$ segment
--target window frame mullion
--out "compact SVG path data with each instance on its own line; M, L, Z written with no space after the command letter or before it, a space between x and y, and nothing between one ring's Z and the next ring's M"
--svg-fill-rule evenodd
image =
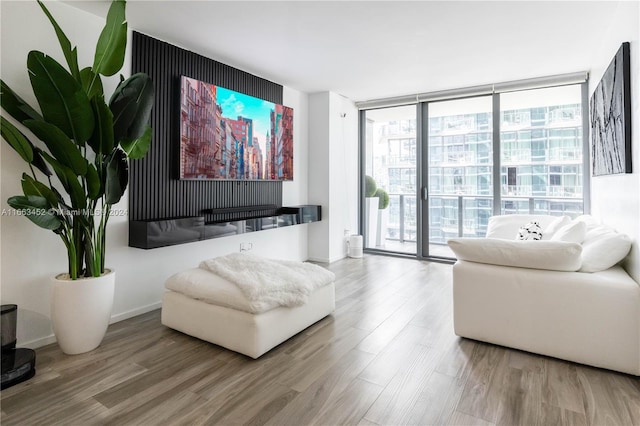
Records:
M493 177L493 215L496 216L501 214L501 174L500 127L501 122L500 118L501 114L500 105L500 93L493 93L492 98L492 129Z

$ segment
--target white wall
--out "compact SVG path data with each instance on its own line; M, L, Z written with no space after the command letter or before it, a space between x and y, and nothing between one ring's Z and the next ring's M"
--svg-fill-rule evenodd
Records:
M324 262L333 262L346 256L345 230L357 234L358 188L358 111L350 100L331 92L323 92L310 95L309 108L309 134L310 138L309 155L309 201L313 204L320 204L322 208L323 222L310 226L309 237L309 259Z
M291 206L308 203L308 197L307 193L308 185L308 173L309 159L308 146L309 124L308 118L309 114L309 95L284 86L283 95L283 104L294 109L294 160L293 169L294 181L283 181L283 206Z
M591 213L603 222L630 236L633 240L632 250L623 265L633 278L640 284L640 118L640 3L621 1L611 6L617 8L615 16L609 22L603 23L601 45L594 47L594 61L590 76L589 90L592 95L604 72L622 43L626 41L630 42L631 71L632 159L633 173L593 177L591 179Z
M128 247L128 217L111 217L108 229L107 266L117 270L117 278L112 321L118 321L159 307L164 283L167 277L178 271L197 266L202 259L237 251L241 242L253 242L253 253L266 256L295 260L307 260L308 227L313 225L302 225L146 251ZM19 305L18 320L18 342L20 346L35 347L54 341L49 318L49 278L66 270L66 256L63 244L55 234L36 227L24 217L0 216L0 223L0 297L1 303L14 303ZM23 2L1 1L0 5L1 23L1 64L0 73L4 81L29 102L36 105L29 83L26 68L27 52L32 49L40 50L65 63L52 28L35 1ZM294 109L294 181L283 183L283 205L307 204L308 122L308 95L285 87L284 104ZM104 24L102 19L62 3L47 2L48 7L72 42L78 45L80 66L92 63L95 43ZM10 209L5 200L10 196L21 194L20 175L26 168L20 158L3 140L0 144L0 200L3 209ZM105 93L111 93L117 83L117 77L105 85ZM129 203L126 195L114 209L126 209ZM130 74L130 60L121 71L126 75Z
M334 93L330 93L330 120L329 124L330 138L330 186L329 191L333 217L330 223L330 260L334 261L346 257L345 230L354 235L358 233L358 162L358 111L352 101Z
M309 258L316 261L329 262L329 222L331 215L330 209L329 180L329 156L330 152L329 139L329 92L309 94L309 170L308 176L309 182L308 200L310 204L320 205L322 209L322 221L309 225Z

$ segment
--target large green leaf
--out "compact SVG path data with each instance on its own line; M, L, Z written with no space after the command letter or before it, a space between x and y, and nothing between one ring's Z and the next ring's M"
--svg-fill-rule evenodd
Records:
M27 119L42 119L42 116L13 91L3 80L0 80L0 101L2 108L6 110L10 115L18 121L22 122Z
M46 144L48 149L57 161L71 169L76 176L85 176L87 169L87 162L77 146L58 128L52 124L43 121L27 120L23 123L31 132Z
M114 146L113 125L113 115L111 111L104 101L102 96L97 96L91 99L95 120L94 132L88 143L96 154L97 155L106 155L112 152Z
M123 67L127 37L127 26L125 14L125 10L126 6L125 1L115 0L111 4L106 20L106 24L100 35L96 48L94 59L93 68L95 72L106 76L110 76L115 74Z
M44 120L58 127L70 138L76 143L82 145L93 134L94 122L93 114L89 100L81 86L61 65L52 58L37 51L31 51L28 56L27 64L32 87L43 114Z
M139 138L132 140L127 140L121 141L121 146L122 148L130 159L139 159L144 157L148 151L151 143L152 135L152 128L148 125L145 133Z
M72 48L69 40L48 10L40 0L38 0L38 3L54 28L60 45L68 65L71 73L76 80L80 82L80 75L77 57L77 47Z
M18 153L23 160L31 164L47 176L51 176L53 174L42 157L42 150L36 146L35 147L27 137L8 121L4 117L0 117L2 121L2 136Z
M99 75L94 72L90 67L86 67L80 71L80 80L81 80L83 89L87 95L90 100L96 96L103 96L103 88L102 81Z
M108 204L115 204L120 200L126 189L128 182L128 165L125 153L121 149L115 148L112 154L106 168L105 193L105 202Z
M102 185L99 174L94 166L90 164L87 169L86 177L88 197L92 200L97 200L102 194Z
M19 211L30 220L37 225L45 229L52 230L58 230L62 224L60 220L48 207L48 202L43 196L28 195L30 196L18 196L10 197L7 202L10 206Z
M143 73L138 73L133 75L119 84L111 98L109 105L114 116L114 139L117 143L123 140L133 140L141 137L147 129L154 100L154 89L149 76Z
M3 117L0 117L2 121L2 136L20 155L25 161L29 162L40 171L47 176L51 176L52 173L41 155L42 150L31 143L25 135ZM32 161L28 161L30 157Z
M48 208L53 208L57 207L58 203L58 198L56 194L47 186L41 182L35 180L30 176L23 172L22 181L22 185L23 191L26 196L32 195L37 196L43 197L49 202Z
M85 209L87 202L87 197L75 173L68 167L62 164L45 152L41 152L45 159L52 167L56 175L69 195L71 202L72 209Z
M11 147L20 155L22 159L28 163L32 162L34 158L33 148L31 143L15 126L2 116L0 116L0 134Z

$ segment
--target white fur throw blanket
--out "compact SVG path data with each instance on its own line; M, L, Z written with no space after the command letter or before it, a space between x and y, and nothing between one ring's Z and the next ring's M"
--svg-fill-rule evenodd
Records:
M335 280L335 274L319 266L309 263L268 259L247 254L235 253L224 256L202 261L198 267L214 273L236 285L252 305L261 304L268 304L289 307L300 306L306 303L310 294L317 288L327 285Z

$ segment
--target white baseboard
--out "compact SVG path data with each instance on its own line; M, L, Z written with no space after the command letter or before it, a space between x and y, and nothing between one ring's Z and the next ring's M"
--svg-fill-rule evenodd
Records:
M320 263L332 263L342 259L346 257L346 255L343 255L331 258L309 257L308 260L310 261Z
M116 323L145 313L161 308L163 302L159 301L154 303L125 312L117 314L112 316L110 320L110 324Z
M20 347L24 347L30 349L35 349L57 342L55 337L52 333L51 335L26 342L21 342L16 346Z
M312 257L310 257L306 260L318 263L330 263L330 259L328 258Z
M148 312L161 308L162 304L160 301L152 304L141 307L125 312L114 315L111 318L109 324L113 324ZM57 342L55 335L51 334L51 335L25 342L20 342L19 346L31 349L35 349Z

